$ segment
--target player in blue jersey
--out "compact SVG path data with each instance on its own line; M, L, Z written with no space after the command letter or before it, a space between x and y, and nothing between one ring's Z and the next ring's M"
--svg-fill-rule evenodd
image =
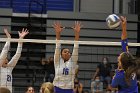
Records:
M115 75L112 80L111 87L115 88L118 87L118 93L138 93L137 78L137 77L136 73L139 67L138 66L139 63L137 62L131 54L127 52L123 52L123 54L122 52L118 58L118 68L115 72Z
M121 18L120 16L121 20L122 32L121 39L122 51L124 52L128 52L128 45L127 32L126 28L127 26L126 27L127 23L126 17L121 16Z
M121 35L122 43L122 50L123 52L119 55L118 60L118 68L115 72L115 74L112 80L111 87L114 88L118 88L118 93L138 93L137 78L137 77L136 73L139 68L139 64L140 64L139 60L136 60L128 51L127 37L126 24L127 22L126 17L121 16L120 19L121 17L122 33L122 37Z

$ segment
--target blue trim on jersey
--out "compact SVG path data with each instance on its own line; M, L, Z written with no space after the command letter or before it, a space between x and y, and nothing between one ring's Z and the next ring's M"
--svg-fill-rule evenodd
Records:
M127 52L128 46L128 39L123 39L125 40L121 40L122 50L123 52Z
M120 71L116 70L114 78L112 80L111 86L114 88L118 87L118 93L138 93L138 91L137 80L135 76L134 78L132 77L134 79L131 79L130 84L130 85L129 87L125 80L125 71L123 70Z
M55 86L54 89L55 87L55 93L74 93L73 90L74 89L63 89Z

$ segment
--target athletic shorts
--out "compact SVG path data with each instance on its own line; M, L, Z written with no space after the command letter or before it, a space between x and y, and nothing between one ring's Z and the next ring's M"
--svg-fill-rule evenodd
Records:
M55 93L74 93L73 90L74 89L63 89L55 86Z

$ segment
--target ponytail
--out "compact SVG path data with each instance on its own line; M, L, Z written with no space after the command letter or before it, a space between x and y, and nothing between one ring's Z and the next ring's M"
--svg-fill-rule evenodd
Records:
M49 89L47 87L45 88L43 93L50 93Z

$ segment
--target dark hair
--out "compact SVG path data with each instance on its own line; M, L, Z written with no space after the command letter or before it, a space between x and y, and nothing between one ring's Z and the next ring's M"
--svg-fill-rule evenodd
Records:
M111 63L110 65L109 58L108 57L103 57L102 60L103 63L104 58L107 60L107 64L103 64L106 65L107 68L112 68Z
M123 52L121 55L121 59L120 59L123 70L124 68L125 74L125 81L126 81L128 85L130 85L130 81L132 73L136 73L138 69L138 65L136 65L140 63L137 61L136 60L131 54L127 52Z
M98 74L97 76L96 74L95 78L95 80L98 76L100 80L100 76Z
M62 48L61 51L61 56L63 51L65 49L70 49L68 48Z
M63 51L63 50L68 48L62 48L61 51L61 56Z
M104 58L108 61L106 62L109 62L109 58L108 57L103 57L102 60L103 63Z

